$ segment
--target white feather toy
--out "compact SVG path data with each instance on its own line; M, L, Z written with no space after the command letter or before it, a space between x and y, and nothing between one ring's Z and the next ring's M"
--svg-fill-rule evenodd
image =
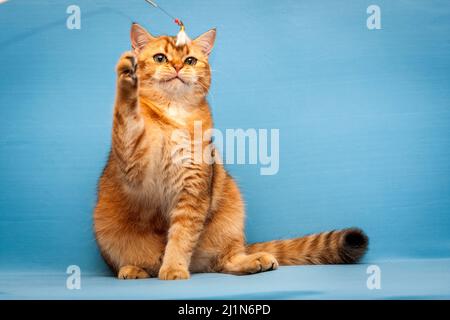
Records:
M190 43L191 39L188 36L185 31L185 28L181 21L180 20L181 25L180 26L180 30L177 35L176 42L176 46L182 46L187 44Z

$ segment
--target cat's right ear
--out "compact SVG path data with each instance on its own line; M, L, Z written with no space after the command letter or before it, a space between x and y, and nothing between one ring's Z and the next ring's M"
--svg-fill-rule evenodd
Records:
M156 38L153 37L153 36L137 23L133 23L131 27L130 35L131 39L131 44L134 52L137 54L144 48L147 43Z

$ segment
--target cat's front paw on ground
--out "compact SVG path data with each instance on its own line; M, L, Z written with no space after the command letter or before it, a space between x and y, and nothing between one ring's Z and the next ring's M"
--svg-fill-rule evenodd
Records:
M134 53L130 51L123 53L118 62L116 69L118 77L119 83L121 86L137 87L137 81L138 81L136 73L137 67L137 59Z
M129 265L127 266L121 267L118 273L118 278L121 279L141 279L148 278L150 277L148 273L143 269L136 266L133 266Z
M185 268L174 266L176 267L168 266L162 266L160 270L158 275L159 279L164 280L184 280L189 279L190 275L188 270Z

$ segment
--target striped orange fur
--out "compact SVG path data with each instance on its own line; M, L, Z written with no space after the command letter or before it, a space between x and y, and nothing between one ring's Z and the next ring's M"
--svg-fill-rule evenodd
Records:
M362 231L356 228L327 232L295 239L246 244L244 236L244 206L241 194L235 182L220 163L211 164L193 161L192 149L180 150L188 153L187 161L180 162L174 161L173 154L174 146L183 142L183 137L174 138L173 130L182 130L193 137L194 121L201 121L203 131L213 127L210 109L206 99L211 80L211 71L207 60L215 39L215 30L211 30L181 48L176 46L174 37L154 37L137 24L133 24L131 32L133 51L122 55L117 65L117 90L114 110L111 153L98 184L98 198L94 213L94 226L97 243L105 260L120 279L131 279L153 277L168 280L189 278L191 272L221 272L235 274L246 274L275 269L280 265L355 263L362 257L367 249L368 239ZM209 146L209 142L195 141L204 150ZM195 58L197 63L187 63L189 57Z

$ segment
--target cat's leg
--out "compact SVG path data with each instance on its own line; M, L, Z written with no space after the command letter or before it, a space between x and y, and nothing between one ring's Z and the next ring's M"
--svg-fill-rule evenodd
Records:
M194 272L218 272L239 275L251 274L261 272L273 270L277 269L279 265L276 259L271 253L264 252L247 253L242 234L240 235L235 226L231 225L233 215L228 215L229 220L228 221L219 219L228 216L222 213L227 210L221 210L215 220L206 226L192 259L190 269Z
M99 196L100 200L95 208L94 217L94 221L95 237L99 247L101 254L105 261L117 277L121 279L130 279L150 277L156 277L161 266L166 242L166 235L155 230L155 226L161 229L161 225L155 220L151 220L145 223L137 223L136 216L142 215L138 212L129 210L128 204L119 200L123 198L123 194L116 189L101 189Z
M210 271L242 275L272 270L278 268L278 263L275 257L269 253L263 252L248 253L246 249L244 231L244 205L238 188L234 180L228 176L223 168L219 166L215 172L215 182L213 194L218 195L217 197L213 197L212 204L212 217L205 227L193 257L191 269L196 272L201 272Z
M171 214L171 218L168 236L168 241L166 246L162 265L159 271L159 278L163 280L178 280L190 278L189 267L191 261L191 257L200 235L203 229L208 207L208 198L195 193L191 190L183 193L180 198L175 208ZM198 180L197 188L200 190L209 187Z
M123 175L124 180L131 186L138 185L144 178L144 171L147 164L146 156L148 145L146 142L145 127L144 119L140 113L140 109L138 99L138 79L136 74L137 68L137 59L132 52L126 52L120 58L116 67L117 75L117 91L114 111L114 115L112 135L112 151L116 161Z
M216 252L217 256L209 261L213 263L210 271L239 275L251 274L278 269L279 264L276 259L272 254L265 252L248 253L246 249L243 232L233 224L235 220L241 215L235 206L220 208L216 215L216 219L209 225L205 229L202 240L196 253L195 258L204 256L206 252ZM202 263L200 259L195 259L192 268L201 268ZM203 266L204 271L208 270Z
M156 277L161 266L164 247L164 241L163 237L154 235L152 230L151 230L125 234L126 231L123 231L120 236L115 239L115 243L109 245L109 254L116 256L117 274L118 279L140 279L152 277ZM144 232L149 234L141 234Z
M119 279L141 279L157 276L162 263L162 259L164 252L165 241L163 236L155 235L152 230L143 230L136 232L132 232L124 227L115 227L107 232L101 232L97 234L97 241L100 247L101 251L103 257Z

